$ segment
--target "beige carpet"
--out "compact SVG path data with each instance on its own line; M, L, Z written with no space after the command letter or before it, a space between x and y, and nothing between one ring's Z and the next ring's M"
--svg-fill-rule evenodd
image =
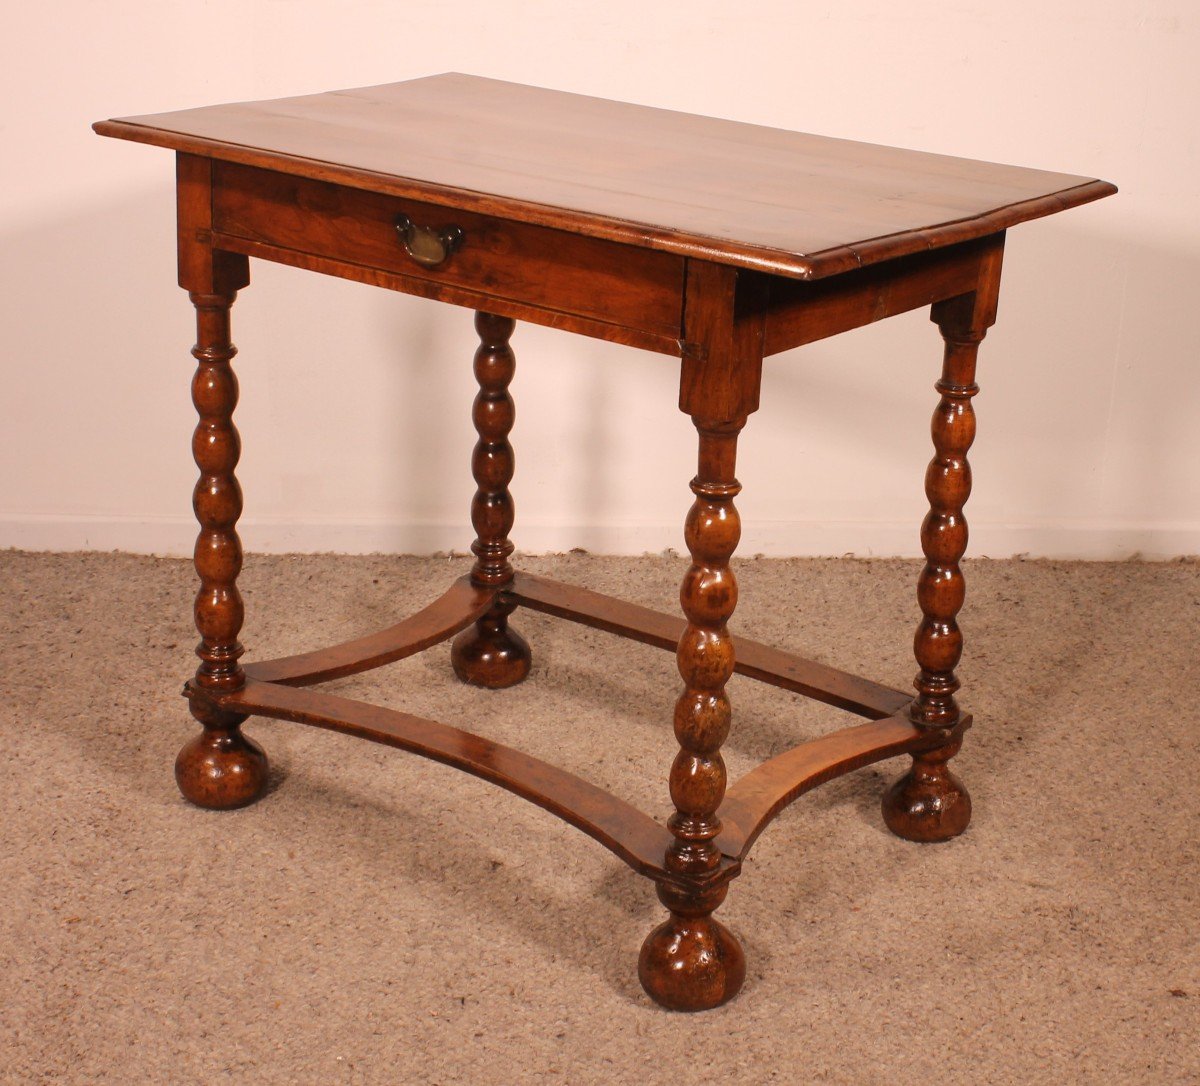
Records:
M650 886L591 840L499 789L403 753L292 724L258 720L247 727L271 755L275 787L259 805L226 815L191 809L174 790L173 755L193 729L178 691L191 666L189 564L121 555L38 555L0 552L3 762L0 771L0 1081L7 1083L672 1083L1194 1083L1200 1081L1198 621L1200 566L979 561L970 565L964 700L977 718L957 765L975 796L975 824L960 840L920 847L891 838L878 819L878 797L899 761L857 772L803 798L766 831L719 915L742 936L750 965L746 987L733 1005L695 1017L660 1012L641 992L634 969L638 945L662 912ZM671 655L537 615L517 613L536 655L531 681L505 693L478 692L455 683L443 647L336 687L519 744L661 814L674 742L668 721L677 683ZM897 686L911 680L912 562L745 560L737 629ZM250 657L299 650L385 625L437 595L463 559L251 557L244 576ZM737 677L730 774L852 718ZM577 555L524 561L525 567L669 609L683 564L679 558L603 559Z

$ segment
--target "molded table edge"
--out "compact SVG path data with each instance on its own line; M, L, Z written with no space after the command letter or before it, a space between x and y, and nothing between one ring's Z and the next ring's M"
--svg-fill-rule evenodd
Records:
M1094 180L1040 197L1009 204L982 215L949 221L932 227L889 234L811 254L796 254L592 213L338 165L334 163L204 138L116 119L95 122L92 129L99 134L207 157L251 165L398 197L444 203L518 221L796 279L815 280L896 257L969 240L1115 194L1118 188L1107 181Z

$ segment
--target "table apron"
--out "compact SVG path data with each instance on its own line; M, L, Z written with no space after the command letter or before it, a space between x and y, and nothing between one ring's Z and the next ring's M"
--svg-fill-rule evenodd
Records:
M483 309L488 301L522 307L522 318L556 314L633 333L631 337L678 355L683 303L685 260L672 254L467 211L456 207L431 204L218 160L213 166L212 227L214 246L311 268L324 261L328 272ZM455 231L461 239L436 265L424 264L409 252L396 224L402 218L427 231Z

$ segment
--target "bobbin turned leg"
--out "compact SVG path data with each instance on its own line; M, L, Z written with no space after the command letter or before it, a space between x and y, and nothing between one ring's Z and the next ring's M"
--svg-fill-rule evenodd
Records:
M670 794L677 811L668 823L675 838L666 855L666 868L695 882L691 889L660 883L657 894L671 916L645 939L639 959L639 976L646 993L669 1009L693 1011L715 1007L734 997L745 977L745 958L737 939L710 915L726 897L727 884L705 885L721 864L721 854L714 841L722 826L716 814L726 790L726 770L719 750L730 727L730 704L724 688L734 669L734 647L726 625L737 603L737 584L728 564L740 536L740 521L732 500L741 489L734 476L736 441L742 422L708 430L697 420L700 442L698 474L691 485L696 498L686 521L685 539L693 560L681 587L681 604L688 622L677 650L678 668L686 686L675 707L674 729L681 748L670 771Z
M477 537L471 547L476 559L471 575L473 583L485 587L502 587L512 582L515 573L509 559L514 547L508 538L514 522L514 504L508 488L514 473L514 455L508 437L514 423L515 405L507 390L515 371L515 357L509 343L515 324L512 319L477 311L474 323L481 342L475 354L474 371L480 389L474 401L473 419L479 438L473 453L472 467L477 489L470 514ZM527 676L532 662L529 646L519 634L508 627L508 617L517 605L499 600L488 613L454 639L451 654L453 669L462 682L493 688L503 688L517 684Z
M201 662L190 688L192 713L205 729L178 754L175 771L180 791L190 801L205 808L226 809L244 806L261 796L267 781L267 759L260 746L240 732L245 716L223 711L203 696L207 692L222 693L240 688L246 681L238 660L244 650L237 640L245 612L235 581L242 565L242 550L235 526L242 507L241 491L234 473L240 450L239 436L231 418L238 396L237 380L230 364L236 350L229 338L229 313L236 291L189 294L197 310L198 341L192 352L198 362L191 393L200 418L193 439L194 458L201 472L192 498L200 529L194 552L195 567L201 583L194 607L195 621L202 638L196 651Z
M966 549L968 533L962 510L971 490L971 470L966 456L975 436L976 422L971 400L978 390L974 380L978 347L994 318L999 272L999 252L986 264L979 292L933 306L932 316L945 342L943 371L936 387L941 396L931 426L935 454L926 473L926 492L931 506L921 530L922 547L927 561L918 581L918 598L923 617L914 636L914 650L920 669L913 684L918 692L909 712L915 724L946 736L946 743L913 757L913 767L886 792L881 803L885 823L897 836L919 842L945 841L965 831L971 818L971 800L966 788L946 764L960 750L963 715L954 696L960 685L954 670L962 654L962 634L955 619L964 602L965 582L959 563Z

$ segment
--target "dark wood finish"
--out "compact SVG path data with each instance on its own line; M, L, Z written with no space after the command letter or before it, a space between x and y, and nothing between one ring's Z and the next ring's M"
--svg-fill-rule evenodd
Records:
M479 436L471 463L477 490L471 508L471 520L477 536L471 547L476 559L471 575L472 583L484 588L501 589L512 583L514 571L509 559L514 547L508 536L514 524L515 509L509 486L515 471L515 458L508 437L515 420L515 404L507 389L515 373L515 356L508 342L514 329L514 320L479 311L474 320L481 343L475 354L474 369L479 388L473 407L473 422ZM531 651L524 638L508 626L508 617L516 607L512 600L497 598L488 612L453 641L451 659L455 674L465 683L496 689L512 686L527 678L531 664Z
M1110 194L1115 187L1092 179L847 141L609 101L455 73L398 83L273 101L216 106L97 123L99 133L355 187L792 277L819 278L878 262L979 237Z
M943 840L963 830L970 816L969 796L947 766L971 720L956 704L963 575L976 348L995 316L1005 229L1017 223L1110 194L1107 182L784 132L449 74L387 86L98 123L100 132L177 151L179 276L197 309L196 430L200 667L185 691L204 730L178 757L178 784L191 801L220 809L252 801L265 788L267 759L240 729L249 714L292 720L399 747L490 780L578 827L655 883L669 916L643 943L638 976L659 1004L686 1011L716 1006L735 995L746 973L740 943L712 916L762 829L801 794L841 774L893 755L911 754L914 765L882 801L888 827L913 840ZM229 308L248 277L250 256L477 309L474 569L440 599L389 629L316 651L241 667L237 459ZM928 304L946 342L922 544L928 561L919 581L916 697L768 647L728 634L738 590L730 564L739 534L734 467L737 436L759 403L762 358ZM692 559L681 589L684 620L512 570L513 356L509 341L517 318L679 357L679 404L697 429L700 456L684 536ZM673 717L679 748L667 782L674 812L665 826L578 777L470 733L399 712L297 688L380 666L449 639L458 677L485 686L508 686L529 674L529 649L506 623L520 605L675 651L684 685ZM728 788L721 749L732 724L725 684L735 671L869 718L774 757Z
M935 386L941 397L930 424L935 453L927 471L924 487L931 507L921 529L922 548L927 560L918 582L918 598L923 617L914 636L914 652L921 668L914 682L918 695L910 709L911 720L934 733L951 731L945 744L914 757L912 769L886 793L881 804L886 824L899 836L920 842L945 841L963 832L971 819L971 799L963 783L948 769L947 762L959 749L962 714L954 696L960 685L954 670L962 655L962 635L956 620L965 598L965 581L959 563L965 552L968 534L963 509L971 489L971 470L966 456L977 432L972 400L978 390L974 377L979 343L995 320L1003 250L997 245L980 261L976 290L936 304L931 312L945 342L942 376Z
M873 720L895 715L912 701L912 695L738 636L734 672L782 688ZM663 649L676 650L686 625L685 620L579 587L518 571L508 592L521 606L573 621Z

